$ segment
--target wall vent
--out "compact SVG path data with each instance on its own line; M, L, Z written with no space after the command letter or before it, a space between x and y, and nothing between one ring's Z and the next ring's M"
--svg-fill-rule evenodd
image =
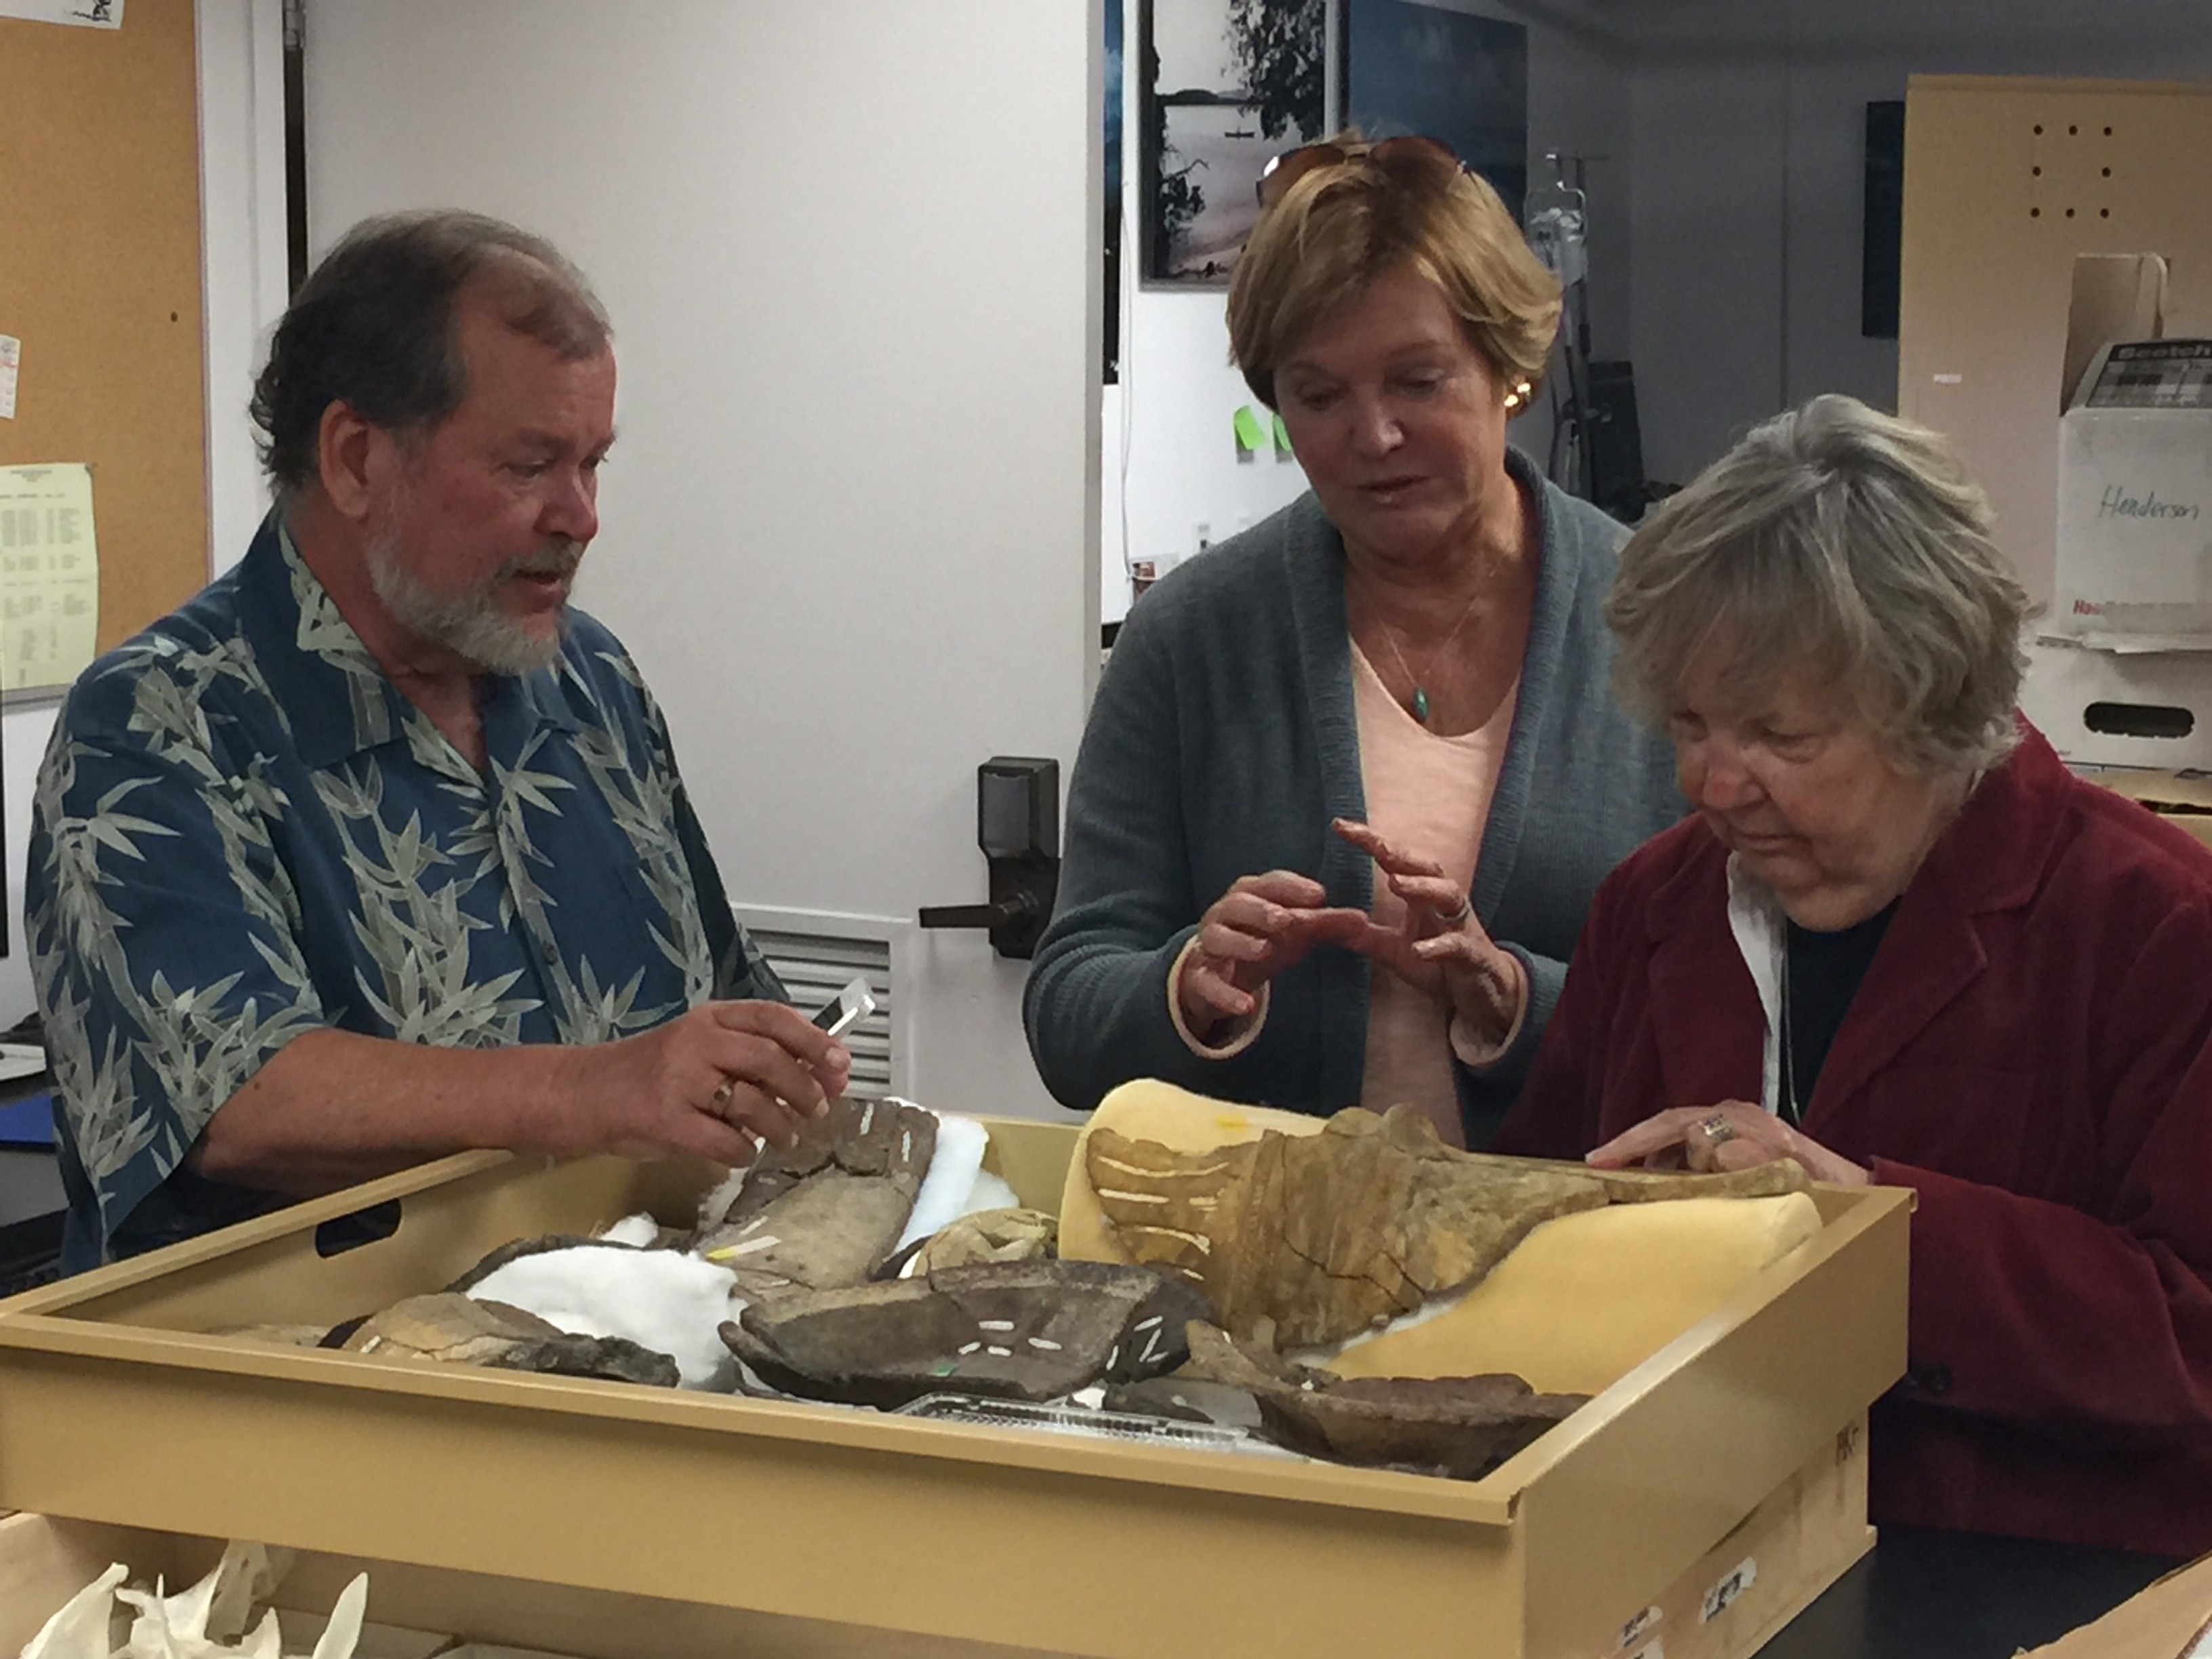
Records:
M912 923L891 918L738 905L733 907L736 915L781 979L797 1006L810 1013L828 1001L854 976L865 976L878 1009L848 1033L844 1040L854 1058L851 1093L866 1097L908 1093L905 958Z

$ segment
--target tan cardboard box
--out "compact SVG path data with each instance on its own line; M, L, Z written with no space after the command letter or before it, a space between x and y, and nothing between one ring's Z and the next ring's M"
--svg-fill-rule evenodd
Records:
M2212 846L2212 777L2126 768L2084 768L2081 773L2087 780L2142 804L2208 844Z
M2212 1557L2208 1557L2170 1574L2101 1619L2026 1656L2026 1659L2204 1659L2212 1653Z

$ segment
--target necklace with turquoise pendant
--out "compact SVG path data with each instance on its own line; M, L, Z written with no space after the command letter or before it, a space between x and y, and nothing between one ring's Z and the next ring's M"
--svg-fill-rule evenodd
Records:
M1430 696L1422 682L1425 677L1414 674L1391 626L1378 617L1376 620L1391 647L1394 659L1413 689L1408 709L1419 723L1426 727L1431 723L1432 709ZM1468 603L1455 625L1431 658L1431 671L1439 663L1455 642L1488 585L1486 581Z

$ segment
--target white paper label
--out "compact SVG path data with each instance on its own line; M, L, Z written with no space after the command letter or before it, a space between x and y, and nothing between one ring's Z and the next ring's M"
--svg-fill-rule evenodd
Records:
M1662 1609L1655 1604L1647 1607L1623 1626L1617 1645L1624 1652L1635 1649L1638 1643L1655 1631L1664 1617Z
M1756 1582L1757 1571L1754 1559L1747 1558L1705 1594L1701 1605L1700 1622L1708 1622L1722 1613Z
M0 334L0 418L13 419L15 415L20 354L20 340L14 337Z
M125 0L0 0L0 17L116 30L121 27Z

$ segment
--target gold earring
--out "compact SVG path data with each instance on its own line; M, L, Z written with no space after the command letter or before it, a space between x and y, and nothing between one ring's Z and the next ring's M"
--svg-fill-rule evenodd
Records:
M1504 400L1504 408L1510 412L1518 408L1534 395L1532 383L1525 379L1516 383L1513 390L1507 393Z

